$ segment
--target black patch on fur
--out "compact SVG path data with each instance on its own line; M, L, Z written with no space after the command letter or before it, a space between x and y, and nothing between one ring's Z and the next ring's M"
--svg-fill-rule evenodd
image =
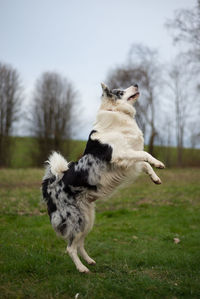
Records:
M93 133L98 132L94 130L90 133L89 137L84 153L84 155L90 154L96 157L102 161L106 162L110 162L112 157L112 151L113 151L111 146L107 144L103 144L101 143L97 140L92 140L91 137Z
M83 187L92 190L96 191L97 189L97 187L88 183L88 170L86 170L80 169L79 171L74 169L76 164L77 166L78 162L74 162L76 163L71 163L69 168L68 170L64 172L64 175L61 181L65 182L64 183L64 189L63 189L67 194L71 196L75 196L79 194L82 191L78 190L72 190L71 186L72 187Z
M49 183L52 184L56 179L56 177L54 176L50 178L49 179Z
M66 223L61 223L58 227L58 229L63 236L65 230L67 226Z
M75 195L76 195L74 191L73 193L70 187L71 186L65 185L63 190L66 194L67 192L67 196L68 194L71 198L72 197ZM66 199L65 202L66 203L67 203ZM67 181L66 182L67 184Z
M52 199L51 196L51 191L49 194L47 190L48 189L48 185L52 182L52 178L48 179L45 179L42 183L42 192L44 200L48 203L47 204L48 213L51 219L51 214L57 210L57 208L55 204L54 204Z
M113 97L113 95L111 91L106 87L107 88L105 88L103 93L105 93L107 97Z
M56 193L55 195L56 199L58 199L61 192L61 189L57 189L56 192Z
M116 96L117 99L121 99L123 97L124 93L124 91L118 89L114 89L113 91L112 89L112 93Z
M48 185L49 183L49 179L45 179L42 183L42 192L44 200L47 201L48 199L49 194L47 192Z
M79 217L78 222L80 226L83 220Z
M49 196L47 203L49 217L50 216L51 218L51 214L57 210L57 207L56 206L53 202L52 198Z
M62 220L60 224L59 224L57 228L63 236L65 230L67 226L64 218L61 216Z
M74 238L74 236L72 234L69 238L68 242L68 246L71 246L73 242Z

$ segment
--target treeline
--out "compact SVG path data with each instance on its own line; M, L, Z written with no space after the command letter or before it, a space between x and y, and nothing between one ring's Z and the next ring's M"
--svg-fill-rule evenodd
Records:
M37 147L37 140L33 137L11 137L11 144L13 145L11 148L11 153L10 168L28 168L36 166L34 157L37 155L38 148ZM168 168L171 167L178 167L177 160L177 147L171 147L155 146L154 148L155 156L166 164ZM63 147L69 147L67 152L66 157L68 161L76 161L82 154L85 148L86 141L75 140L71 140L70 142L66 141L66 144L63 144ZM183 148L183 160L182 167L200 167L200 149ZM145 150L148 150L147 146L145 146ZM39 165L42 166L43 164Z
M33 156L34 166L41 166L47 158L50 152L54 150L62 152L67 155L69 151L69 143L71 139L73 130L73 121L75 113L75 108L77 93L71 82L61 75L53 72L44 72L38 80L37 80L33 94L31 103L26 111L23 111L23 104L22 85L19 78L19 73L11 66L6 64L0 63L0 166L9 167L11 162L12 157L13 139L11 138L12 132L16 125L16 123L20 121L21 125L26 127L26 132L30 132L30 135L35 137L32 150L29 154Z
M159 145L165 153L167 165L186 166L184 147L194 148L200 146L200 122L199 118L200 106L199 96L200 86L200 23L199 19L200 11L200 0L197 0L195 8L188 10L183 9L176 12L173 20L169 20L165 25L172 35L175 46L179 49L183 48L186 51L177 51L178 55L173 60L166 64L161 62L158 51L141 44L133 44L124 63L109 71L105 81L110 88L127 87L136 82L140 88L141 96L136 105L138 123L144 133L147 150L154 155L160 155L154 146ZM49 154L51 150L57 150L69 156L70 146L74 128L81 129L81 125L77 120L77 92L70 80L57 73L51 72L44 72L38 79L35 86L30 104L27 111L23 111L23 90L18 71L8 64L0 63L0 166L11 166L11 151L13 144L10 137L17 122L21 123L35 140L33 149L30 153L34 162L34 166L41 166ZM172 162L172 155L171 146L176 146L176 163ZM195 158L193 150L192 160L188 159L188 164L193 166ZM200 162L196 159L196 166Z

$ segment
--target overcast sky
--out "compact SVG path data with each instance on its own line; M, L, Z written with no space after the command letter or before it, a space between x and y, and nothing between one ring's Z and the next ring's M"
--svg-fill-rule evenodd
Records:
M162 61L170 61L175 53L171 38L164 25L168 18L173 18L175 10L182 8L192 8L195 4L196 0L94 0L0 0L0 61L12 64L19 71L25 89L26 101L30 100L31 95L36 79L45 71L56 71L62 74L72 81L79 92L79 103L83 107L81 117L85 122L85 127L78 133L78 138L86 139L94 121L96 112L100 102L101 89L100 82L104 81L109 70L125 61L132 43L142 43L151 47L158 48ZM18 133L23 134L27 131L20 127Z

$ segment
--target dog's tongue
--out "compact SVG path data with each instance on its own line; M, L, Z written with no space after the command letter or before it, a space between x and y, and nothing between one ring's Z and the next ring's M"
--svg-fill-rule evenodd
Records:
M137 98L139 96L139 92L137 92L137 93L131 96L131 98L130 96L128 100L131 100Z
M130 98L129 96L129 100L131 100L135 98L135 96L131 96Z

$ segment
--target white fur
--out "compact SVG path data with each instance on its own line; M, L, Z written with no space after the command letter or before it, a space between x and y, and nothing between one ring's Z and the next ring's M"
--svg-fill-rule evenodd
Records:
M144 140L142 131L139 128L135 120L135 116L136 112L133 106L134 103L138 97L128 100L129 97L137 92L138 88L132 86L124 91L123 97L119 100L112 100L103 93L102 103L98 112L96 121L94 128L97 132L92 135L92 139L97 139L102 143L109 144L113 149L111 162L114 167L113 171L107 172L102 178L102 193L106 196L108 196L114 188L124 184L125 183L133 181L142 171L148 174L156 184L160 184L161 182L160 178L156 175L150 164L152 164L158 168L164 168L164 164L153 157L148 153L144 151ZM107 87L103 84L102 86L103 90Z
M51 173L57 177L55 178L60 178L60 177L64 171L66 171L68 168L68 163L61 154L57 153L58 152L54 152L49 156L49 160L48 158L47 162L50 166Z

